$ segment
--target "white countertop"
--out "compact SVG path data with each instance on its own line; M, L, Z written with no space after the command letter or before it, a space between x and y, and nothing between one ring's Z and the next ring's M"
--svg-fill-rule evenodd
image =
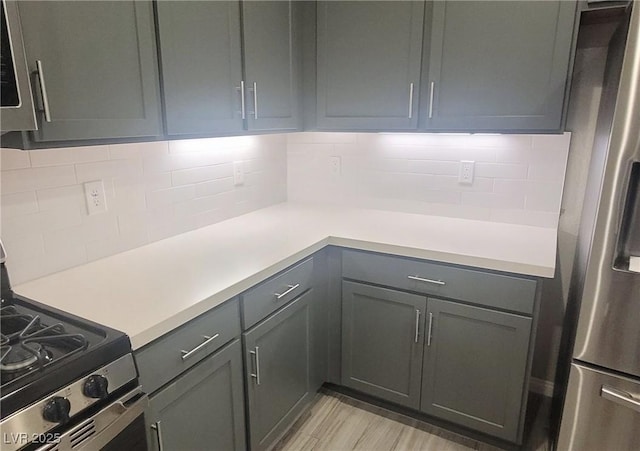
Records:
M122 331L128 334L135 350L329 244L541 277L554 277L557 233L555 229L374 210L283 203L61 272L14 287L19 294Z

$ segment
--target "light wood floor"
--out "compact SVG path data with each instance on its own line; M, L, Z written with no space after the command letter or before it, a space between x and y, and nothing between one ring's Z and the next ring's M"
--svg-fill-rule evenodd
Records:
M421 421L362 402L328 390L323 390L317 396L307 414L303 415L275 447L274 451L342 451L351 450L374 451L395 451L414 450L447 451L469 450L496 451L501 449L445 430ZM526 434L526 444L522 449L540 451L549 451L547 417L548 408L538 402L534 413L527 416L533 418Z

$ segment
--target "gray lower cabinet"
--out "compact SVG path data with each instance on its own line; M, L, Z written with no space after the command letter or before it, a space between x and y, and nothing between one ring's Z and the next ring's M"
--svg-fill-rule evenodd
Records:
M26 1L18 4L29 71L33 74L34 95L37 108L38 130L30 133L31 139L38 142L83 140L109 138L154 137L162 134L152 1L128 1Z
M423 97L420 128L431 130L476 131L559 131L562 126L563 108L572 49L576 2L559 0L555 1L442 1L433 3L433 13L430 57L425 60L423 73L429 77L423 81Z
M424 361L421 410L426 413L513 442L517 441L520 427L524 418L522 414L523 398L527 392L525 387L529 342L532 322L531 318L447 301L429 298L427 316L430 320L431 337L427 337Z
M282 435L302 411L311 397L310 386L310 372L312 316L311 309L314 290L310 289L284 308L243 334L245 349L245 373L247 392L250 447L252 451L259 451L267 449Z
M319 129L350 130L408 130L417 128L418 101L421 69L424 11L424 2L418 1L324 1L318 2L317 19L317 125Z
M158 30L167 134L171 136L223 133L237 133L243 130L241 81L242 76L240 8L239 1L157 1Z
M369 394L416 409L420 406L420 397L426 302L426 297L352 282L344 281L343 285L342 324L342 384Z
M243 371L240 340L237 339L218 352L206 358L186 372L151 398L146 420L149 427L149 445L151 450L164 451L197 451L202 450L241 451L246 449L245 439L244 400L242 382Z

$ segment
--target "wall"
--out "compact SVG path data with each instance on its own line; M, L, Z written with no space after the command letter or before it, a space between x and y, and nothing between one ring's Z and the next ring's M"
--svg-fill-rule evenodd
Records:
M282 135L266 135L198 140L143 143L40 150L27 152L5 149L0 150L1 206L1 236L8 254L8 266L12 283L16 284L181 233L286 200L286 138ZM87 215L82 183L99 179L104 181L108 211L101 214ZM232 170L234 161L242 161L245 174L245 184L237 187L233 185Z
M576 248L586 184L593 145L608 47L594 47L578 48L576 55L571 93L567 119L567 130L572 131L572 136L562 206L562 210L558 230L558 254L555 279L546 281L544 286L534 360L533 373L537 378L552 381L556 371L561 336ZM599 45L608 45L606 41ZM552 389L549 385L547 392Z
M558 223L570 135L484 135L314 133L288 134L287 186L288 200L352 205L417 213L550 227L556 227ZM475 179L472 185L458 184L459 160L475 160ZM341 158L341 175L331 175L330 159L333 155Z

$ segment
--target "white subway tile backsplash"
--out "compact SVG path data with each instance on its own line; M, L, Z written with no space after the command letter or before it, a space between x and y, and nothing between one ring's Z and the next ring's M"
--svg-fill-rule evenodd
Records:
M32 167L54 166L75 164L89 162L105 161L109 159L109 146L92 146L82 147L58 148L55 152L41 151L36 151L30 152L31 162Z
M233 163L222 163L212 166L208 166L189 169L177 170L172 172L172 186L178 186L199 183L222 178L231 177L233 174Z
M22 151L13 149L4 149L0 154L0 170L5 171L16 169L21 169L31 167L30 156L29 152Z
M124 159L120 160L111 160L91 163L75 164L78 183L103 179L126 176L133 177L140 177L142 174L142 163L140 159Z
M76 179L75 166L63 166L32 168L12 170L3 170L1 177L1 190L2 194L32 191L46 188L72 185L76 183Z
M38 212L38 202L34 191L3 195L1 199L2 210L1 211L2 216L9 217L17 216Z
M305 201L386 209L418 213L554 227L557 221L570 138L570 134L558 135L498 135L387 133L352 134L355 138L347 138L341 133L302 133L288 136L287 195L290 200ZM471 185L460 184L458 180L460 160L475 160L475 178ZM329 174L328 156L339 156L342 160L342 174L337 178Z
M2 195L1 199L2 239L11 254L10 276L15 284L204 226L247 212L286 200L286 177L287 167L286 138L282 134L169 142L165 141L29 151L0 150ZM103 180L108 212L89 216L86 207L83 183L92 180ZM233 186L231 168L233 161L243 161L246 173L245 186Z

